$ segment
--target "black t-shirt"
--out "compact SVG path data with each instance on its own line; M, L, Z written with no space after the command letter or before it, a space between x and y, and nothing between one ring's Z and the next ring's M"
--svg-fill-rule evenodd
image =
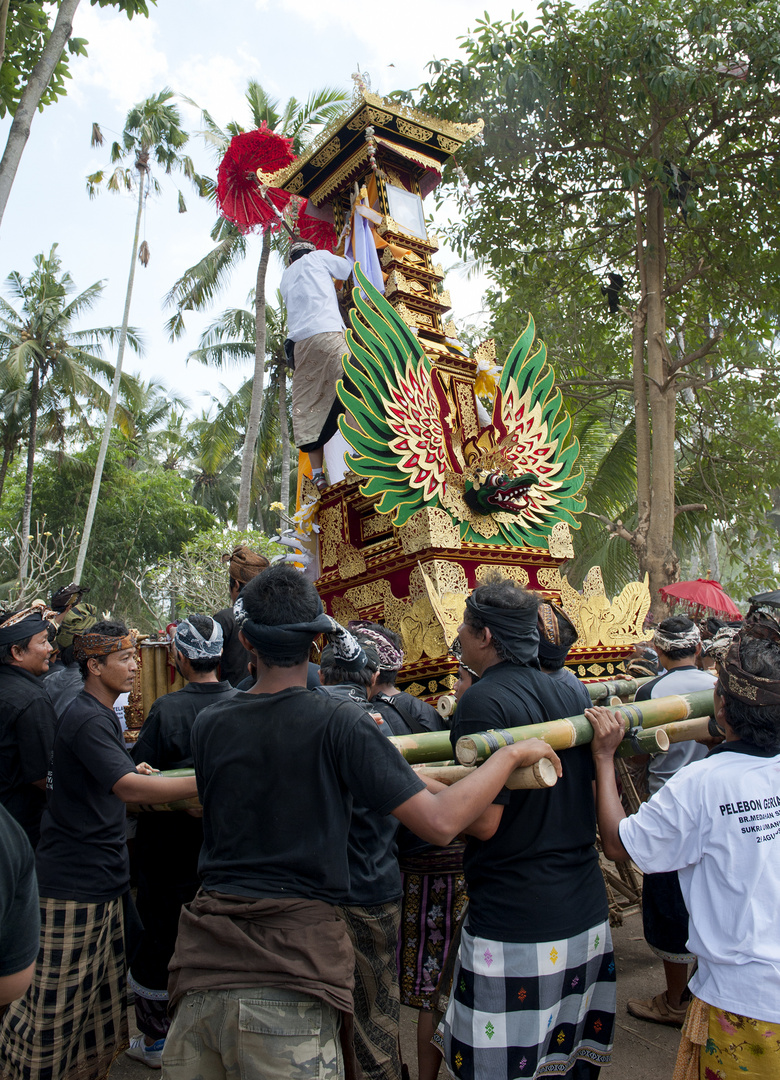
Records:
M371 700L371 706L380 713L390 730L389 735L398 736L417 732L407 721L410 716L426 731L439 731L444 729L443 720L433 706L405 692L400 692L393 695L379 693Z
M505 806L497 832L489 841L468 840L464 864L469 896L469 926L471 933L495 940L533 942L575 935L600 922L609 912L595 847L596 819L592 788L594 769L589 745L560 752L563 776L551 790L503 791L495 801ZM485 670L481 679L466 691L458 706L451 735L453 747L461 736L490 729L522 726L579 714L583 703L576 689L533 668L502 662Z
M34 848L38 844L41 817L45 804L45 792L33 783L46 778L53 744L56 719L55 712L42 680L17 666L0 664L0 802L23 827Z
M354 798L348 839L349 889L342 901L347 906L370 906L392 902L402 895L401 878L397 855L396 839L399 823L393 816L378 814ZM365 688L350 685L324 686L327 693L354 701L369 714L374 709L374 702L368 703ZM377 726L384 736L392 734L385 723Z
M125 775L135 771L135 766L124 744L120 724L115 712L83 690L58 720L47 790L47 803L41 826L41 839L37 852L37 871L41 896L95 903L119 897L129 886L125 804L111 791L115 783Z
M0 806L0 977L12 975L26 969L37 958L39 943L40 913L33 850L22 828L7 811Z
M286 896L319 899L332 904L342 903L349 890L347 840L354 797L377 814L388 814L425 787L361 707L348 699L292 687L272 695L238 694L235 698L202 711L192 730L192 748L200 797L204 807L204 842L199 869L206 890L258 897Z
M232 607L228 607L216 613L212 618L222 626L223 634L223 648L220 669L221 678L235 687L246 679L251 655L243 646L238 637L239 629L237 625Z
M189 683L180 690L160 697L153 703L136 742L129 753L135 763L146 762L155 769L166 770L194 767L190 743L191 730L196 718L202 710L213 704L230 699L240 692L227 681L202 683Z

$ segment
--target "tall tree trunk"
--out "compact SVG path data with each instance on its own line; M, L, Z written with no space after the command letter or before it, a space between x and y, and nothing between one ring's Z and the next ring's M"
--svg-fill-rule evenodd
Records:
M8 445L4 446L2 461L0 464L0 503L2 500L2 496L7 475L7 472L13 458L14 450Z
M86 559L100 488L118 398L127 333L138 249L144 198L144 186L147 169L148 154L139 154L136 164L139 172L139 192L134 237L123 318L111 395L100 446L74 576L74 582L80 583Z
M237 519L238 530L247 530L250 510L252 477L256 444L262 410L266 333L266 319L265 282L271 247L270 236L267 232L263 234L261 254L257 272L255 305L256 325L255 364L251 399L245 439L242 454Z
M283 515L280 515L280 533L286 526L286 519L289 515L290 491L290 441L286 397L287 391L286 366L282 363L278 367L279 377L279 414L281 454L280 500L283 506Z
M666 266L663 199L659 190L649 186L647 193L646 271L647 275L647 360L648 396L652 428L652 483L650 517L644 559L640 559L640 572L648 571L652 609L656 617L666 614L666 607L659 594L660 587L678 579L679 560L673 548L675 505L675 429L676 389L674 381L670 380L667 359L664 287Z
M40 59L33 69L16 110L0 165L0 223L4 214L19 164L30 133L31 124L40 100L50 81L72 31L72 20L80 0L60 0L55 22Z
M30 405L31 413L28 444L26 476L21 529L22 539L20 556L19 575L20 587L23 588L27 575L29 559L31 516L31 508L33 492L34 465L37 435L37 418L40 382L40 370L37 362L35 362L32 375L30 393Z

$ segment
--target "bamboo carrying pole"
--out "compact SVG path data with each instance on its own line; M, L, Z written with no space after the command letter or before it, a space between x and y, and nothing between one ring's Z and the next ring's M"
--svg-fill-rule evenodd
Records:
M583 684L593 702L601 702L605 699L614 696L622 698L633 697L640 686L649 681L649 677L638 679L615 680L603 682L585 683Z
M521 790L546 789L554 786L558 779L555 768L549 759L544 758L530 766L518 768L511 773L505 785L508 790ZM448 786L461 780L475 771L474 767L455 765L445 766L435 765L419 768L418 774L438 781Z
M541 738L558 751L591 742L594 732L584 714L545 723L476 734L459 738L456 748L456 758L464 765L474 765L480 763L502 746L528 738ZM693 694L675 695L621 706L619 710L627 732L640 727L645 729L695 717L708 717L713 712L713 691L701 691Z
M634 743L634 737L630 740L626 740L618 749L617 754L622 757L630 757L640 753L656 753L667 750L670 744L684 741L704 739L709 736L709 716L671 722L667 724L662 724L644 731L637 732L635 739L641 749L637 749ZM654 745L653 738L657 734L659 741L659 745ZM666 741L666 746L661 745L662 738Z

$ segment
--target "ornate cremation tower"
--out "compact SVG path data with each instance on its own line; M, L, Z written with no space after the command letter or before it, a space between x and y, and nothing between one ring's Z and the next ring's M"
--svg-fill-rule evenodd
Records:
M309 200L307 212L334 224L334 241L352 212L356 191L365 187L363 201L374 222L379 261L384 278L384 298L362 278L363 294L355 289L345 372L350 380L339 393L354 419L342 422L349 473L320 497L318 511L319 590L330 612L342 622L359 617L380 620L402 633L407 660L399 685L420 696L435 696L452 687L454 666L446 649L462 616L464 596L496 568L563 606L580 630L580 641L570 655L570 666L581 678L596 679L622 674L651 602L646 584L632 583L610 604L597 568L589 575L582 595L569 586L561 572L573 552L570 529L585 506L579 494L584 478L576 463L578 448L543 346L535 341L532 320L499 371L491 343L484 343L470 358L458 343L456 326L446 318L451 303L436 256L438 241L427 232L422 200L438 183L443 164L483 126L444 122L363 91L346 113L321 134L313 146L286 169L262 180Z

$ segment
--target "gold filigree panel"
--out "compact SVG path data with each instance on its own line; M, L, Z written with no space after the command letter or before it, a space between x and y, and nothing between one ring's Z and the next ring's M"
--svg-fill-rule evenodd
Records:
M552 591L559 591L562 587L562 580L560 572L557 568L542 568L537 571L537 580L540 586L544 589Z
M406 691L413 696L418 697L425 693L425 686L417 682L413 682L407 686Z
M362 520L362 534L364 539L368 539L388 533L392 528L392 524L390 515L380 514L375 514Z
M418 597L428 595L422 572L423 569L440 597L447 593L467 594L469 592L465 570L459 563L438 559L434 559L425 562L421 570L420 564L412 569L410 576L410 598L414 599Z
M344 597L333 598L332 605L332 610L333 616L340 624L345 625L351 621L360 619L360 613L357 608Z
M318 521L320 528L321 559L323 568L327 568L334 565L337 561L338 555L338 546L344 539L342 506L340 502L319 512Z
M368 125L369 119L369 115L368 110L364 109L349 121L346 126L348 130L357 131Z
M439 146L449 154L455 153L459 149L461 144L440 134L438 134L437 139Z
M290 193L295 194L301 190L303 186L303 177L301 173L298 173L287 185L287 189Z
M398 530L398 535L403 551L408 554L431 547L443 547L460 549L461 545L459 529L447 512L440 508L423 507L414 514L405 525Z
M476 580L478 584L483 584L492 574L497 572L504 576L517 582L526 588L529 583L529 576L526 570L521 567L507 565L487 564L483 564L476 568Z
M319 168L323 167L329 163L339 152L341 148L340 138L335 137L312 159L312 163Z
M396 125L398 132L408 137L424 143L429 141L433 135L433 131L426 130L399 118L397 118Z
M365 572L367 568L366 560L361 552L357 549L346 543L339 543L337 547L337 565L339 576L344 580L357 576Z
M548 538L548 548L550 555L556 558L574 558L574 552L573 543L569 524L563 521L559 521L554 525Z

